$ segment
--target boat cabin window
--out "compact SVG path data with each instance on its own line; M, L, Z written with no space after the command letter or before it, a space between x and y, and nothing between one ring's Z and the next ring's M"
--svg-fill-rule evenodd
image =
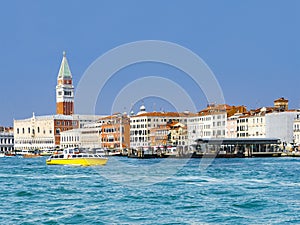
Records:
M78 158L81 158L83 156L81 155L77 155Z
M94 155L89 155L87 156L92 158L93 156Z
M59 155L59 158L64 158L64 155Z

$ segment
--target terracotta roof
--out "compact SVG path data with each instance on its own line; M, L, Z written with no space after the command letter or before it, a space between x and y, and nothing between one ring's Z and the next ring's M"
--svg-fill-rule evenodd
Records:
M209 115L218 114L226 112L227 113L227 117L229 117L235 114L236 113L243 113L247 112L247 110L245 106L232 106L225 104L221 104L217 105L211 104L212 105L208 105L208 106L206 109L202 110L197 114L201 116L205 115Z
M147 112L137 115L131 116L134 117L145 117L143 116L152 117L182 117L193 116L196 114L192 113L187 113L171 112Z
M275 102L288 102L288 100L283 97L280 98L275 100L273 101Z

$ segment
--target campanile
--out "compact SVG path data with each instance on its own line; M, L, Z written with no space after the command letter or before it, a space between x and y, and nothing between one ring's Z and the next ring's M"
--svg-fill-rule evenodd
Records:
M72 115L74 112L74 87L72 83L72 75L68 63L65 52L63 52L63 57L57 78L56 95L56 114L68 115Z

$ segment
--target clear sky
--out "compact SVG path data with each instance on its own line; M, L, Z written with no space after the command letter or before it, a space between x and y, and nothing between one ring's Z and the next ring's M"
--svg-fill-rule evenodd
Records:
M34 111L36 115L55 114L55 88L57 75L62 56L62 51L65 50L73 76L75 87L84 72L91 63L105 52L119 45L134 41L145 40L161 40L173 42L190 49L201 57L213 71L221 86L227 103L237 105L246 105L249 109L264 106L271 106L274 99L282 96L290 100L290 108L300 108L300 1L296 0L248 0L243 1L237 0L178 1L172 0L128 1L75 1L50 0L50 1L26 0L1 1L0 14L0 72L1 76L0 125L13 125L13 119L21 119L30 117ZM122 72L129 74L133 80L146 73L153 74L179 72L159 65L147 65L127 68ZM109 112L106 106L111 104L109 98L105 98L104 102L99 103L98 114L104 114ZM179 74L175 81L192 90L193 85ZM190 93L196 103L199 96L199 110L206 106L205 99L196 93ZM124 84L116 78L114 85L107 87L113 94L115 90L121 88ZM168 104L156 103L156 109L168 110Z

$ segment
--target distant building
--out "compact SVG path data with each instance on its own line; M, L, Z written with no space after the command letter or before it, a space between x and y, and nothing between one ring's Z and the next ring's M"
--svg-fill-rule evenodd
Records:
M130 118L125 113L123 114L116 114L99 119L102 125L100 135L102 147L105 148L111 149L116 148L122 148L122 149L126 148L126 149L130 147Z
M202 110L195 116L189 117L187 126L188 134L188 145L194 145L196 139L201 138L223 138L229 135L236 137L237 126L236 125L236 120L230 122L230 127L227 126L227 119L234 115L236 113L241 113L246 111L246 108L243 106L231 106L223 104L216 105L214 104L209 104L206 109Z
M297 117L299 117L300 112L294 111L285 111L283 112L275 112L267 114L266 115L266 137L269 138L279 138L285 145L289 145L294 143L294 122Z
M238 118L237 119L237 138L245 138L249 137L249 129L248 127L249 115L245 114L247 115L243 115Z
M13 151L14 149L14 141L13 128L11 127L0 127L0 152L3 153L8 153Z
M267 111L266 107L262 107L262 108L249 113L248 122L248 135L250 138L257 137L263 138L266 137L266 130L265 115L267 112Z
M90 148L105 148L109 149L122 147L123 148L129 148L130 142L129 131L130 133L129 117L125 114L115 114L111 116L98 116L96 121L88 122L84 123L78 122L84 126L80 126L80 128L64 132L61 133L61 148L69 147ZM84 115L82 119L80 115L80 120L86 118ZM74 118L78 118L77 116ZM120 138L122 135L122 139Z
M172 146L184 146L188 145L188 137L187 126L179 122L175 122L168 125L170 127L170 131L169 140L171 142Z
M243 113L237 113L227 118L226 133L226 137L229 138L237 138L237 130L238 124L237 126L237 121L240 117L244 115Z
M267 138L265 137L274 138L279 138L283 136L283 132L287 132L287 130L276 133L271 131L275 126L270 123L266 123L266 115L273 113L280 113L288 111L288 100L283 98L279 98L274 101L274 107L263 107L256 109L248 111L243 111L243 113L237 113L229 117L227 121L227 137L232 138ZM282 116L283 114L279 114Z
M246 115L247 114L247 110L245 106L227 106L226 108L227 116L226 133L226 137L229 138L237 138L237 133L238 133L237 129L238 125L237 122L239 118Z
M72 129L67 131L61 132L60 139L60 148L77 148L82 147L82 129L80 128L76 128L78 129Z
M61 131L60 143L60 147L63 148L71 147L80 148L100 148L102 147L101 140L101 127L98 123L94 121L93 123L85 124L82 128L74 129L62 132Z
M158 127L154 127L150 129L150 142L151 140L150 146L162 146L171 145L172 143L169 139L170 130L170 126L166 125L167 124L164 124L160 125L156 126Z
M293 130L294 143L296 146L300 146L300 111L298 115L297 113L295 120L294 119Z
M151 147L151 134L150 136L151 129L156 128L160 126L163 126L172 121L176 121L181 123L185 125L187 124L187 119L190 113L188 112L181 113L175 112L146 112L145 108L146 107L142 105L139 112L135 115L131 115L130 120L130 148L147 147Z
M198 113L203 123L203 138L209 138L213 137L217 138L221 138L225 137L226 133L227 112L226 110L228 106L229 105L220 105L210 104L206 109L202 110Z
M72 115L74 112L74 87L72 83L72 75L68 63L65 52L63 52L63 57L57 78L56 95L56 114L68 115Z
M280 98L275 100L274 101L274 108L278 111L284 111L288 110L288 100L283 97Z
M80 142L85 140L89 141L90 137L86 137L85 132L81 135L79 137L77 131L69 131L70 130L84 127L88 124L97 122L101 116L91 115L78 115L74 114L74 87L72 83L72 74L66 57L66 53L64 51L63 57L57 77L56 96L56 115L42 116L37 116L33 115L31 118L20 120L14 120L15 150L30 149L45 149L59 147L61 144L61 133L68 131L67 134L64 134L62 146L74 147L83 144Z
M60 144L60 133L72 129L77 128L79 124L78 120L73 120L73 117L69 115L60 115L38 116L34 115L30 118L21 120L14 120L14 124L15 150L30 149L46 149L58 147Z

